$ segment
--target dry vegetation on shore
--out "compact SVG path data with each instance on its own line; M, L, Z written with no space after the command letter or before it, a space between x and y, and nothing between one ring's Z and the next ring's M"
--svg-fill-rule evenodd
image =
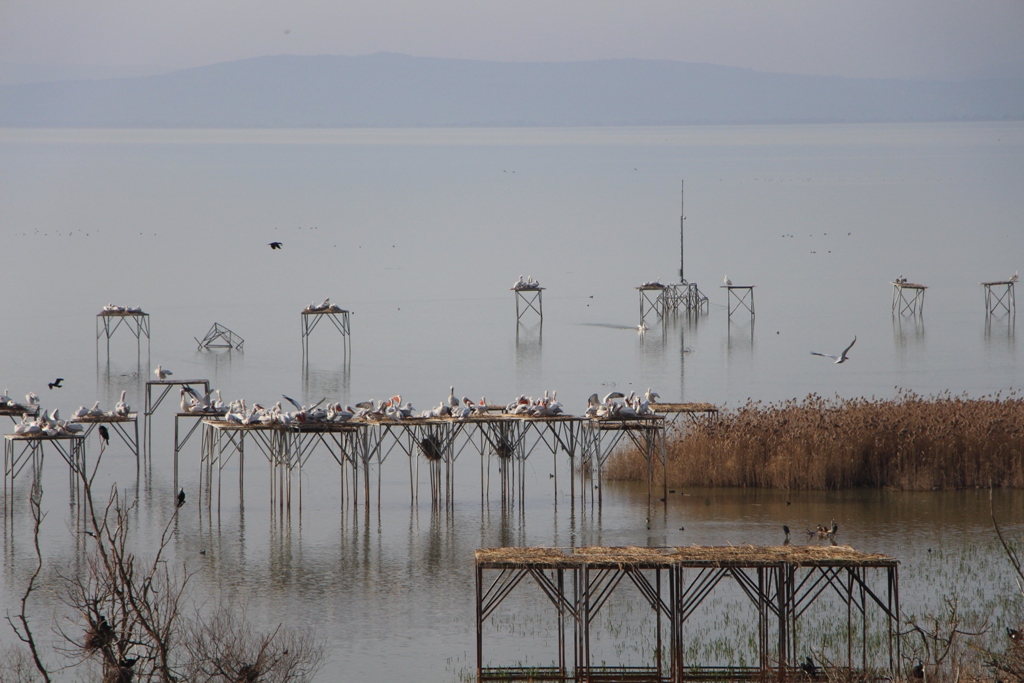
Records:
M910 490L943 489L988 486L1024 488L1024 401L1015 394L974 399L946 394L927 398L910 392L900 392L895 399L827 399L814 395L773 404L752 401L735 410L722 412L718 419L687 426L685 434L669 435L667 447L667 478L670 486L737 486L809 489L834 489L852 487L887 487ZM621 451L610 460L606 476L612 479L645 480L647 468L639 451ZM661 481L660 467L655 468L655 477Z

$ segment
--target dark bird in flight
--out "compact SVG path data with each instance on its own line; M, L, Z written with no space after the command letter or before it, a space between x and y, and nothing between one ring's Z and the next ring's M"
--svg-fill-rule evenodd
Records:
M180 488L177 497L177 506L178 508L182 507L185 503L186 495L183 488Z
M54 388L63 388L62 385L64 378L59 377L53 382L47 383L50 390Z
M269 243L269 247L270 246L272 250L278 250L282 248L283 244L283 243L279 241L276 241Z
M109 445L109 440L110 436L107 427L104 425L100 425L98 429L98 433L104 444L105 445Z

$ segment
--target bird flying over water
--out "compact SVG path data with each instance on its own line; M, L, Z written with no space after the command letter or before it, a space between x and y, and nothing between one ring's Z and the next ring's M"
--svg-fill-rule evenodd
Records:
M272 250L278 250L282 248L283 244L283 243L279 241L276 241L269 243L269 247L270 246Z
M853 341L845 348L839 356L811 351L811 354L814 355L832 358L835 364L842 364L848 360L848 353L858 338L855 336Z
M50 390L54 388L63 388L62 386L63 378L58 377L54 382L47 383Z

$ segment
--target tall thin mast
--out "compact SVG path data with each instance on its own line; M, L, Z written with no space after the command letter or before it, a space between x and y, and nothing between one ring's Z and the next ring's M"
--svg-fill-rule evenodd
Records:
M680 267L679 272L680 280L681 284L686 282L684 275L684 234L685 208L685 181L682 181L681 194L681 207L680 230Z

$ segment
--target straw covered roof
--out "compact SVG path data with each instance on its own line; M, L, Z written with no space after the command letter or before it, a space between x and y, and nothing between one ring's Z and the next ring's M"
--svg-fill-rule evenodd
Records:
M476 564L490 568L570 568L586 566L653 568L684 567L754 567L787 564L795 566L841 567L850 566L879 567L895 566L897 560L887 555L864 553L847 546L697 546L660 548L640 547L593 547L571 548L521 547L478 549L475 554Z

